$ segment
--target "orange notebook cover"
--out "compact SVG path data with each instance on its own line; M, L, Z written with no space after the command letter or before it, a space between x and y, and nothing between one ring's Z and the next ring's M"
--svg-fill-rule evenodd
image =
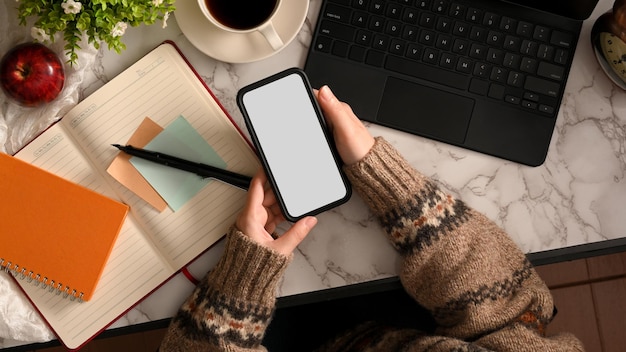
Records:
M45 289L56 290L58 294L68 296L72 299L87 300L91 298L128 211L128 206L6 154L0 153L0 213L3 217L2 225L0 229L0 265L15 276L28 281Z

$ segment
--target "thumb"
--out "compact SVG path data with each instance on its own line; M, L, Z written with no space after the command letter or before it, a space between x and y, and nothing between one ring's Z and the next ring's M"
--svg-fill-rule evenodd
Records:
M280 237L274 241L275 249L280 252L286 255L290 255L295 249L304 239L317 223L317 218L312 216L308 216L298 221L287 231Z
M318 101L323 112L326 117L326 121L330 126L332 128L338 118L340 120L338 115L344 113L342 104L335 96L328 86L324 85L318 92Z

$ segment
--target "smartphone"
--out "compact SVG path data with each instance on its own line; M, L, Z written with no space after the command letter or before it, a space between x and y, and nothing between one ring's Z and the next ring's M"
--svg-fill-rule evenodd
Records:
M306 74L298 68L290 68L240 89L237 95L237 103L241 111L252 140L284 216L288 221L296 221L305 216L318 214L346 202L351 196L350 184L341 168L341 162Z

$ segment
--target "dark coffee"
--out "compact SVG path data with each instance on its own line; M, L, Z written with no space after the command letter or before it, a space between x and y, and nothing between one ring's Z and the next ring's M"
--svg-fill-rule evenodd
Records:
M212 16L223 25L235 29L242 30L246 30L257 26L264 22L273 12L276 6L278 0L205 0L208 9Z

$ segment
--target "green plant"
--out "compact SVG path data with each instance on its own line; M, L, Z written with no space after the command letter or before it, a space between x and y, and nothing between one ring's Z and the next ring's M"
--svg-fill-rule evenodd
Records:
M170 13L175 10L173 5L175 0L18 0L18 17L21 25L27 25L27 20L31 17L37 17L30 32L34 39L41 42L54 41L56 32L63 33L67 58L70 65L75 64L78 58L77 50L80 49L80 43L84 32L88 39L88 43L99 49L102 42L108 45L109 50L114 50L118 53L127 48L121 39L128 26L137 26L141 24L150 25L161 19L165 28Z

